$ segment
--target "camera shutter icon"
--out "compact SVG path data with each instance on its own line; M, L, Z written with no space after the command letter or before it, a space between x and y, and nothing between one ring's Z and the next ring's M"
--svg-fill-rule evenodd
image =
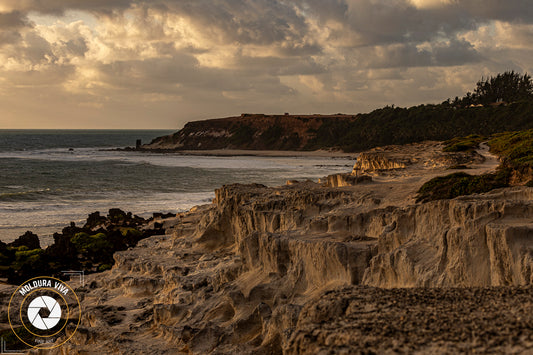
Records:
M29 320L34 327L41 330L49 330L56 326L59 322L61 318L61 308L58 302L54 298L47 296L40 296L32 300L28 307L27 314ZM43 318L42 314L41 309L48 312L48 316Z

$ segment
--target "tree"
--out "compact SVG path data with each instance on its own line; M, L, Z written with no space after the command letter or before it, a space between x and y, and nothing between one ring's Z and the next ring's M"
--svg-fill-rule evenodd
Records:
M526 74L522 75L513 71L507 71L502 74L479 81L473 94L469 98L473 99L473 103L485 105L496 102L512 102L531 99L533 98L533 84L530 75Z

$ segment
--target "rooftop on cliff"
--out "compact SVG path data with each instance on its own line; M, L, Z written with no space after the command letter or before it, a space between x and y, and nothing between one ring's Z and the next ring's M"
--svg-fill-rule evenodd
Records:
M244 113L239 116L189 122L179 131L171 135L157 138L150 143L143 145L138 149L151 151L188 150L235 149L258 150L298 150L341 149L346 152L357 152L379 146L405 144L430 140L440 141L474 134L481 135L489 135L500 132L521 130L533 128L533 82L528 74L523 75L513 72L507 72L479 81L473 93L468 93L462 98L449 99L439 104L424 104L407 108L388 106L364 114L350 115L341 114L325 115L316 114L308 115L293 115L289 114L277 115Z

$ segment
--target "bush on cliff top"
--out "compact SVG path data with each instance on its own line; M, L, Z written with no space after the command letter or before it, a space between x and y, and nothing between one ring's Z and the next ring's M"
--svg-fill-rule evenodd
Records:
M460 196L487 192L494 189L508 186L509 174L509 170L501 170L496 173L480 175L476 176L467 174L462 172L455 173L445 176L434 178L422 185L418 192L416 202L425 202L442 199L451 199Z
M495 133L507 131L529 129L533 128L533 101L529 100L510 104L506 106L466 107L455 107L447 104L435 105L422 105L409 108L387 107L365 114L359 114L354 122L329 120L316 130L316 135L303 149L312 150L334 147L339 147L348 152L356 152L366 150L374 147L395 144L401 145L428 140L442 141L470 135L488 136Z
M459 151L472 149L482 141L487 139L492 153L501 156L502 162L496 173L474 176L464 173L456 173L432 179L424 184L418 191L417 202L425 202L433 200L453 198L459 196L487 192L496 188L509 186L513 172L527 173L530 178L525 186L533 186L533 176L530 176L533 165L533 129L523 131L499 133L489 138L478 136L471 136L458 138L448 141L444 151Z
M475 134L464 137L456 137L450 140L444 142L445 146L443 149L444 152L460 152L471 151L477 148L481 142L486 141L488 137Z
M505 158L504 162L510 169L519 169L521 170L526 168L533 167L533 129L516 132L508 132L494 135L489 141L489 145L493 153Z

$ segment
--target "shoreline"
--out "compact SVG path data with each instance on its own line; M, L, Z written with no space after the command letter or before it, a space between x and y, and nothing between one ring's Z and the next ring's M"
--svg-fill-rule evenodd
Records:
M324 150L308 151L291 151L269 150L254 150L220 149L216 149L212 150L206 150L198 151L188 150L178 151L181 155L202 156L243 156L266 157L309 157L342 158L350 158L355 159L358 155L358 153L347 153L340 151L328 151Z
M189 156L215 156L226 157L241 156L264 157L310 157L333 158L346 158L355 159L360 153L349 153L341 151L318 150L312 151L271 150L256 150L234 149L220 149L198 150L159 149L148 149L142 148L138 149L129 147L127 148L119 148L118 151L124 151L148 153L167 154L171 154Z

